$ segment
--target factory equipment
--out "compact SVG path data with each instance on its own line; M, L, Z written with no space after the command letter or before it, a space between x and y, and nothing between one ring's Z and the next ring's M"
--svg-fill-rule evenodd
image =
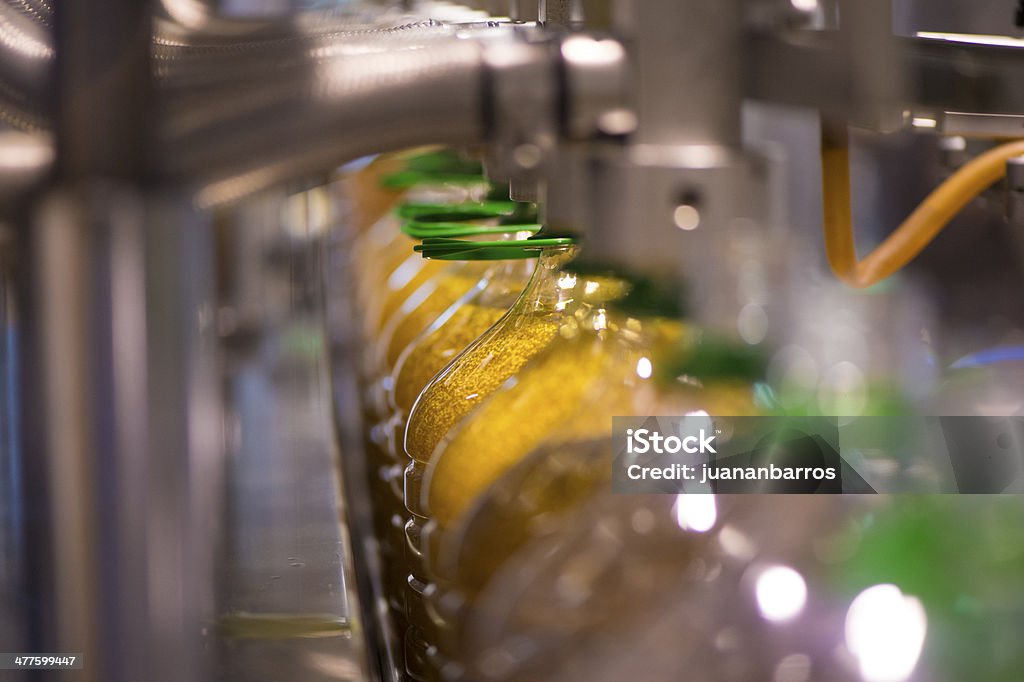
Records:
M1024 311L1019 303L1024 100L1016 86L1024 67L1015 3L893 0L652 0L207 2L203 0L7 0L0 2L0 320L0 650L78 658L72 669L7 664L11 679L140 680L282 679L439 680L1010 680L1024 668L1014 634L1022 621L1020 499L934 493L1019 493ZM657 471L680 472L721 443L753 443L696 482L632 480L632 437L672 428L683 458L659 460ZM813 452L780 448L745 419L783 419L787 429L817 427ZM784 460L808 478L745 488L722 472L771 469ZM769 493L817 491L889 495L801 497Z

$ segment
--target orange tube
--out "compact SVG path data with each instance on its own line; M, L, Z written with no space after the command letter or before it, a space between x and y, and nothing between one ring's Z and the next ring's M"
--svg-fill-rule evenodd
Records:
M833 139L826 134L822 139L822 156L825 248L830 266L840 280L855 288L866 288L892 275L905 266L923 250L964 206L1005 175L1005 164L1008 159L1024 154L1024 140L1014 141L995 148L968 162L934 190L891 235L862 260L857 260L851 216L848 143L845 134Z

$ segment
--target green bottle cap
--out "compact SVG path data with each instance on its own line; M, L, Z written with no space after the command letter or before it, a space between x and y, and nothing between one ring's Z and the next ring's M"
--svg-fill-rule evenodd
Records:
M401 204L394 209L396 215L403 220L414 219L422 215L446 213L457 215L453 220L460 220L459 215L468 215L470 219L480 219L479 213L489 214L483 217L500 218L512 215L515 210L514 202L468 202L459 204L428 202L407 202Z
M526 232L535 233L541 229L541 224L534 222L524 222L519 210L514 202L475 202L442 206L434 206L432 210L425 205L408 208L403 212L406 219L400 227L405 234L415 239L438 237L452 238L494 234L505 234L517 232ZM482 221L491 221L497 224L488 224Z
M427 238L413 248L424 257L439 260L508 260L534 258L539 256L541 251L552 248L567 249L576 244L572 238L538 235L528 239L493 241L474 241L450 238ZM525 226L515 226L517 231L522 230Z
M406 169L427 173L445 172L466 175L483 175L483 165L477 160L469 159L454 150L444 149L417 154L405 159Z
M482 166L478 161L468 160L449 149L415 155L405 160L403 170L386 175L379 181L382 187L399 190L427 183L435 184L473 185L486 183Z

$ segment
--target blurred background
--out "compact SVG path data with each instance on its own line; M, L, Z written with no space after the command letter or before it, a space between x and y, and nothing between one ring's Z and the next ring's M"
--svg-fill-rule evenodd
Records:
M1024 676L1024 505L1019 498L1024 457L1024 210L1024 6L1013 0L501 0L473 2L301 0L0 0L0 651L80 655L78 670L0 668L0 680L539 680L1010 681ZM612 437L612 416L738 424L737 417L830 418L844 428L843 462L878 494L790 495L768 485L744 496L667 482L661 494L612 494L613 470L631 461Z

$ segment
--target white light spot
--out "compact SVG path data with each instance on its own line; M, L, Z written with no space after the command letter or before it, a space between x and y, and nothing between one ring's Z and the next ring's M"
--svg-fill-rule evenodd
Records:
M806 12L811 12L817 10L819 5L818 0L791 0L791 3L795 9Z
M600 285L597 281L589 281L585 284L584 289L585 293L589 295L594 293L598 290Z
M917 37L935 40L940 40L961 43L996 46L1011 47L1020 47L1024 46L1024 40L1010 36L948 33L934 32L917 32Z
M655 526L655 520L654 516L650 510L645 508L640 508L635 511L631 518L631 526L633 530L640 534L646 534L651 532Z
M542 151L537 145L531 144L521 144L516 147L513 152L513 156L516 163L520 168L529 170L537 167L540 163L542 159Z
M594 315L594 319L593 326L595 331L601 331L607 329L607 318L606 314L604 310L600 310Z
M928 117L913 117L912 122L913 126L917 128L924 128L931 129L936 128L938 124L936 119Z
M758 549L751 539L746 535L732 526L726 525L719 533L718 537L719 543L723 550L734 557L743 560L749 560L756 556Z
M703 533L713 529L717 519L717 511L714 494L686 494L678 494L674 508L677 523L681 529Z
M923 607L918 599L904 595L896 585L882 584L866 589L855 598L847 614L845 628L847 647L857 658L861 674L867 682L902 682L910 677L919 659L924 644L927 628L927 618Z
M762 616L769 621L782 622L793 619L804 609L807 597L807 588L803 577L795 570L786 566L772 566L761 571L756 580L755 590L758 606Z
M570 37L563 41L561 49L563 57L572 62L596 66L614 64L622 60L625 56L625 51L621 43L615 40L607 39L596 39L585 36L579 35Z
M607 111L600 116L597 123L598 128L603 132L609 135L623 135L631 133L637 128L638 122L636 114L628 109L620 108Z
M638 360L636 368L636 372L638 376L644 379L650 378L652 374L652 364L650 359L646 357L643 357Z
M700 213L695 207L687 204L683 204L676 207L673 214L673 219L676 226L683 230L690 231L696 229L700 223Z
M576 275L569 273L563 273L558 280L558 287L563 290L568 290L574 288L576 284Z
M760 343L766 338L768 327L768 319L763 307L754 303L749 303L742 308L737 319L737 329L742 339L749 345L755 345Z
M790 654L782 659L777 666L774 673L773 682L806 682L810 679L811 667L811 659L807 656L803 654Z

